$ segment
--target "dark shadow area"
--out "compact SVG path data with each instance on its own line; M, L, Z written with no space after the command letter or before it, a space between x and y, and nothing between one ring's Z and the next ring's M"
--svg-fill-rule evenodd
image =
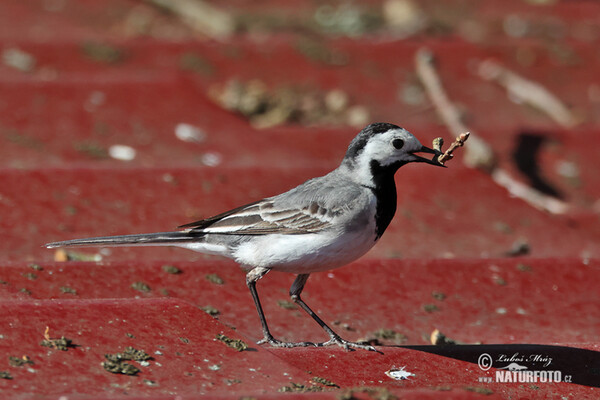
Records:
M491 345L449 345L435 346L431 345L415 346L397 346L403 348L425 352L477 364L480 362L482 355L486 354L490 356L489 360L492 368L513 370L510 365L516 363L525 370L534 371L560 371L563 379L568 376L572 377L570 383L594 387L600 387L600 352L584 349L561 346L529 344L493 344Z
M547 179L542 176L539 166L538 156L541 149L544 144L548 139L548 135L541 133L528 131L524 131L519 133L516 139L516 146L514 151L512 157L518 169L523 175L527 177L530 186L542 193L560 199L564 198L563 194L558 191Z

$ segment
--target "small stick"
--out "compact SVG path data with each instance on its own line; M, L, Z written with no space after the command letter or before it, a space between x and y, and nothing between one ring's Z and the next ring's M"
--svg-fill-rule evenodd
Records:
M566 128L571 128L578 124L577 119L564 103L555 95L542 85L538 83L525 78L492 60L488 59L480 63L477 73L482 79L495 81L506 89L510 97L511 97L522 103L528 104L540 110L560 125Z
M232 35L235 30L235 20L230 14L215 6L210 2L199 0L145 0L146 2L158 7L169 11L177 16L188 26L198 32L216 40L222 40Z
M453 153L456 148L464 146L464 144L469 137L471 132L466 132L460 134L450 146L442 155L438 156L437 161L442 165L448 160L453 159ZM443 139L438 138L440 143L439 146L439 151L441 151L441 147L443 144ZM436 144L434 139L434 149L436 148Z

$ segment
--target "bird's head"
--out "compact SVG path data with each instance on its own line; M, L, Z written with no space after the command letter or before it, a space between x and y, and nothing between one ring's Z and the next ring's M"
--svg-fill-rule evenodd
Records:
M353 170L357 174L365 173L372 176L379 172L394 174L399 167L412 162L421 162L439 166L444 166L433 159L438 157L426 158L417 153L426 153L438 156L442 153L422 145L416 137L406 130L398 126L387 123L374 123L365 127L350 143L342 164Z

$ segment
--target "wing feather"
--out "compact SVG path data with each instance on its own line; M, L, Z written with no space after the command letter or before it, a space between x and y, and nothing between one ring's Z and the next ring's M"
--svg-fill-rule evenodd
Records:
M331 219L338 213L330 213L316 202L312 202L302 208L282 208L275 206L273 199L269 198L243 206L207 219L180 226L180 228L189 228L194 232L246 235L281 234L304 234L318 232L331 226Z

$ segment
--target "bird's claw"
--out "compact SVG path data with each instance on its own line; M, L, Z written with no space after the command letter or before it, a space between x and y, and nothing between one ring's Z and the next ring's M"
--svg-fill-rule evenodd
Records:
M371 345L364 343L353 342L345 340L338 336L337 337L333 336L329 341L317 344L317 346L321 347L333 345L337 345L347 350L352 351L356 349L361 349L381 353L381 352Z

